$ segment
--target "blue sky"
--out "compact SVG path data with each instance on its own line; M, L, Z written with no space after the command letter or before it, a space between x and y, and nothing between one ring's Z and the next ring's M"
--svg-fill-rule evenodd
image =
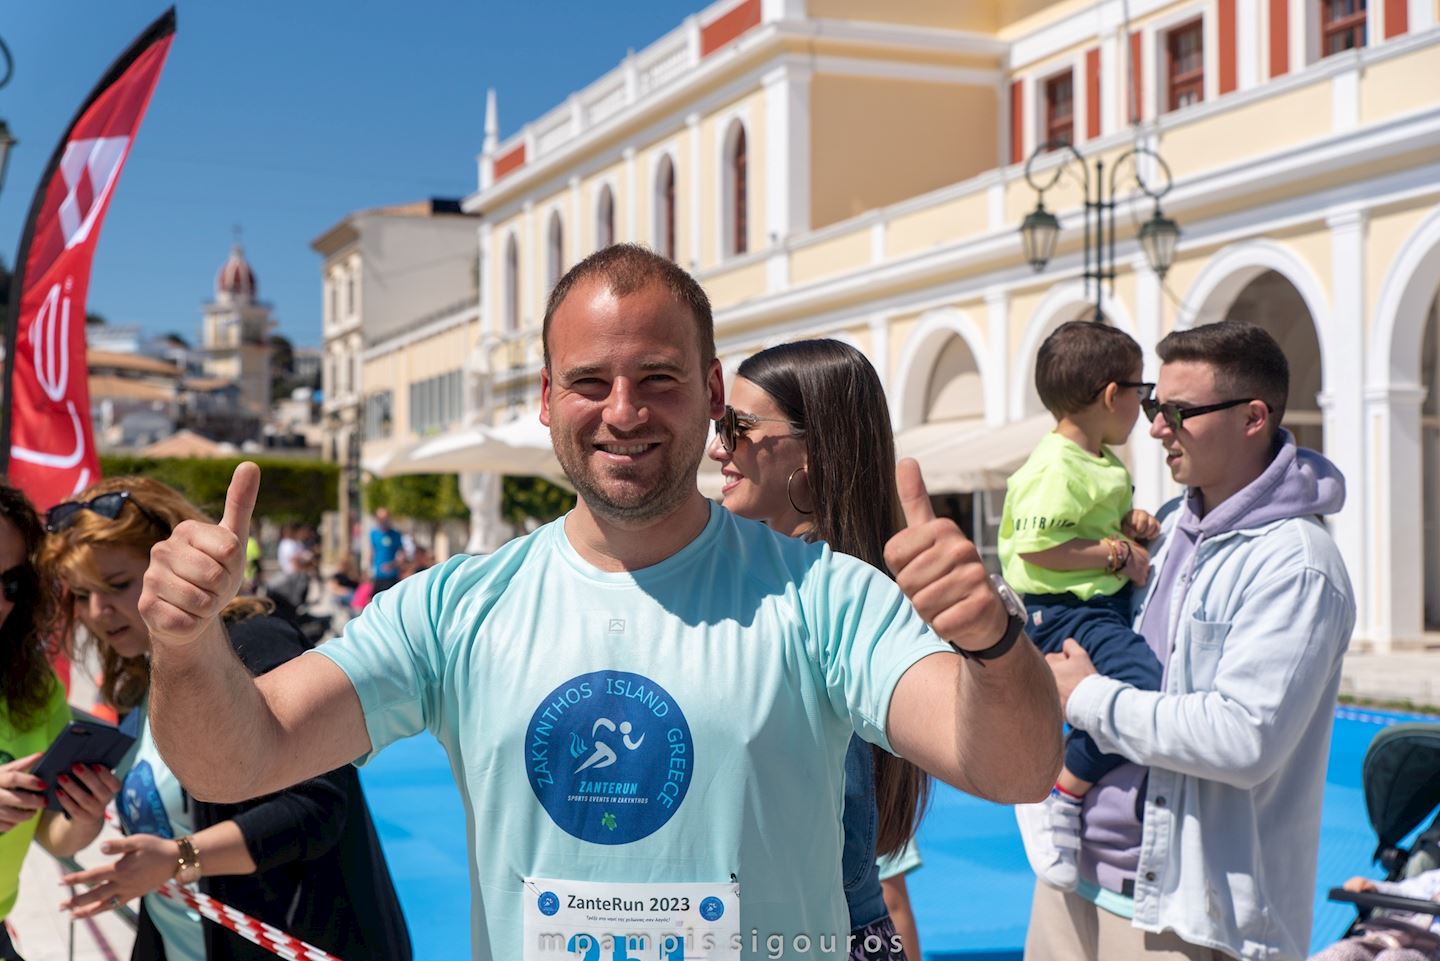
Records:
M468 0L422 0L408 3L342 0L181 0L176 42L111 204L96 255L88 308L116 324L138 324L152 334L177 331L193 342L197 338L201 302L211 298L214 275L228 254L238 224L264 300L273 304L281 333L303 346L320 343L320 260L308 244L352 210L434 196L463 196L476 190L476 159L482 144L486 87L497 88L502 138L619 63L628 48L642 48L705 6L701 0ZM111 62L168 4L150 0L48 0L7 4L0 31L15 60L15 76L0 92L0 113L17 139L0 199L0 257L13 266L24 220L42 169L81 101Z

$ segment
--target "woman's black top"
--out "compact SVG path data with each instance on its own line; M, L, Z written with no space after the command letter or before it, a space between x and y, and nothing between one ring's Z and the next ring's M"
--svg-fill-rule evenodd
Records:
M199 883L201 892L347 961L410 961L413 955L408 930L355 769L348 765L275 794L234 805L194 801L196 831L233 819L239 826L258 872L250 875L204 877ZM276 617L257 617L228 625L232 647L250 672L258 676L303 653L307 646L292 626ZM209 920L202 920L207 961L274 961L274 955ZM165 957L162 939L142 907L132 961L162 961Z

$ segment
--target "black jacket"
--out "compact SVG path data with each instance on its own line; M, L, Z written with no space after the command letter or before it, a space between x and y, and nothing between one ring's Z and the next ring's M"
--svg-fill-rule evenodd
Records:
M232 819L240 828L258 872L252 875L205 877L199 883L201 892L331 953L343 961L411 961L412 951L408 931L355 769L348 765L278 793L239 804L194 803L196 831ZM292 626L276 617L258 617L229 625L231 643L242 662L257 677L304 652L305 644ZM214 923L203 920L207 961L274 961L276 956ZM162 939L143 907L131 961L165 961Z

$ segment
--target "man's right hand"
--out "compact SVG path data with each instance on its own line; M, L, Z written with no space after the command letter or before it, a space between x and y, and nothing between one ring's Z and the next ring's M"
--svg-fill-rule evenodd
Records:
M259 466L246 461L237 466L227 493L224 515L218 525L186 520L176 527L168 539L152 547L150 565L145 574L139 609L153 642L175 646L188 645L197 639L237 594L242 581L247 538L260 483Z

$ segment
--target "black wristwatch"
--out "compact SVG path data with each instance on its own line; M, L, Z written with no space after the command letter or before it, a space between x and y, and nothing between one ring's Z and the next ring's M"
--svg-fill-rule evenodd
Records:
M968 659L982 661L993 660L1003 656L1011 649L1022 634L1026 625L1028 616L1022 601L1010 586L998 575L991 574L990 578L992 585L1007 611L1008 620L1005 632L997 642L989 647L975 651L955 647L959 654Z

